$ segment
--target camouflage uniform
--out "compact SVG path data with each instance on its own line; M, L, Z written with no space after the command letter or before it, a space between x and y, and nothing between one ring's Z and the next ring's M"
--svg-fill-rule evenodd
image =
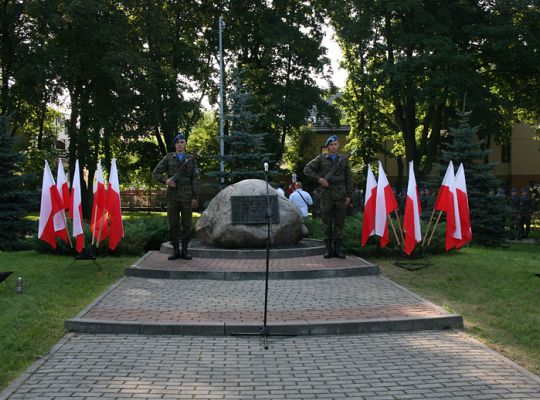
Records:
M167 186L167 212L169 228L170 241L177 244L179 240L189 240L191 236L192 206L192 199L198 200L198 188L199 170L195 159L193 155L185 153L184 159L180 161L175 151L166 155L157 165L153 171L153 178L157 181L164 184L168 178L172 178L176 182L176 187ZM180 223L180 212L181 214L181 226Z
M352 190L352 175L348 160L342 160L329 182L329 187L320 187L321 211L321 216L325 233L326 240L337 240L341 241L343 238L343 230L347 209L345 201L347 197L351 198ZM329 154L320 154L306 165L304 169L304 174L318 181L319 179L327 174L339 160L345 157L344 155L337 155L334 161Z

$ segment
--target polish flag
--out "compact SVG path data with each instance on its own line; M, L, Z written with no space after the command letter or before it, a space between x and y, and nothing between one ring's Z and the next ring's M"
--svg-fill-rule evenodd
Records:
M62 218L62 224L58 225L59 233L57 233L57 228L55 218L63 209L62 201L48 163L45 159L45 165L43 177L41 198L40 215L39 219L38 238L48 243L55 249L56 247L56 236L62 237L66 234L65 225Z
M71 203L70 195L70 191L65 173L63 166L62 161L59 157L58 161L57 178L56 183L57 187L62 199L64 208L65 210L69 210Z
M65 175L62 162L59 157L58 162L56 185L60 198L62 202L62 211L54 216L54 224L56 235L66 242L68 241L68 237L66 215L64 210L69 208L69 203L70 199L68 183Z
M461 163L456 174L456 187L457 201L459 212L459 217L461 226L462 240L456 244L456 248L460 248L472 240L472 233L470 221L470 217L466 184L464 169L463 164Z
M370 165L368 164L364 206L364 216L362 230L362 238L361 243L364 248L370 236L374 235L375 223L375 210L377 190L377 181L376 181Z
M403 229L405 233L404 244L404 251L408 256L412 253L417 243L421 241L422 237L421 232L420 218L421 210L417 186L414 173L413 160L409 164L409 171L407 195L405 209L403 224Z
M100 159L94 176L93 191L94 195L93 200L91 221L90 225L90 229L97 243L107 238L108 234L108 216L106 212L106 191L101 164Z
M70 215L72 219L73 225L72 231L72 235L76 240L75 250L80 254L84 248L84 233L82 223L82 212L81 191L80 174L79 165L79 161L77 160L75 165L75 169L73 177L72 186L71 197L72 203L70 209Z
M398 208L398 204L397 203L382 166L382 164L379 160L379 172L376 195L375 218L375 235L381 236L380 244L381 248L385 247L389 242L388 227L387 216Z
M438 194L435 205L435 210L439 210L446 213L446 249L447 251L455 247L458 242L462 240L458 206L456 193L454 169L452 161L450 161Z
M107 199L106 206L110 219L109 244L109 249L114 250L124 235L121 208L120 195L120 191L117 168L116 159L112 159L111 170L109 180L109 187L107 191Z

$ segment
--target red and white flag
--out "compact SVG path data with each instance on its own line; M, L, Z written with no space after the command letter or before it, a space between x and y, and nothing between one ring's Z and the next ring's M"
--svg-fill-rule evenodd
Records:
M107 203L106 208L108 212L110 220L109 241L109 249L114 250L124 235L123 224L122 220L120 191L116 161L114 158L112 161L109 180L109 186L107 192Z
M72 219L73 226L72 231L72 235L75 239L76 243L75 248L78 253L81 253L84 248L84 233L82 223L82 212L81 189L79 163L76 159L75 169L73 177L71 195L72 203L70 209L70 216Z
M59 157L58 162L57 176L56 183L58 190L63 202L64 209L69 210L71 204L70 191L67 179L63 167L62 161Z
M106 238L109 233L108 222L108 218L106 210L106 189L100 159L95 173L93 185L93 195L94 193L92 208L92 213L90 225L90 229L97 244L98 243Z
M377 190L377 181L376 181L370 165L368 164L364 205L364 213L362 231L362 238L361 243L364 248L370 236L374 235L375 223L375 210Z
M421 232L420 218L421 210L418 191L414 173L414 166L412 160L409 164L409 170L407 194L403 224L403 229L405 233L404 244L404 251L408 256L412 253L417 243L421 241L422 237Z
M459 216L461 227L462 240L456 244L456 248L460 248L472 240L472 233L470 221L470 214L469 210L468 199L465 176L463 164L461 163L456 174L456 189L457 201L459 212Z
M382 166L382 164L379 160L379 172L376 195L375 218L375 235L381 236L380 244L381 248L386 246L389 242L388 225L387 216L398 208L398 205Z
M55 222L55 218L63 209L62 201L48 163L45 159L45 165L43 177L41 199L38 233L38 238L50 244L55 250L56 246L56 237L65 235L65 225L62 218L62 224L58 225L59 234L57 234L57 230Z
M458 242L462 240L458 206L456 193L454 169L452 161L450 161L438 194L435 205L435 210L439 210L446 213L446 249L447 251L455 247Z

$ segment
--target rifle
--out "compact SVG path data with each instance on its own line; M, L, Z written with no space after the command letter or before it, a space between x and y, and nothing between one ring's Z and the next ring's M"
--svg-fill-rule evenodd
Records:
M338 168L344 160L347 161L350 157L352 154L352 152L348 152L345 156L339 159L338 161L324 177L324 178L328 183Z
M179 174L183 171L188 163L188 161L194 159L195 161L195 155L191 155L191 156L186 155L183 162L172 177L171 179L176 183L178 183L178 179L180 178Z

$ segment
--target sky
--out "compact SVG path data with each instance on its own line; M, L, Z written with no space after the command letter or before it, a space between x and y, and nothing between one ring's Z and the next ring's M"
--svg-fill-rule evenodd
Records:
M327 49L327 57L331 60L332 77L332 81L334 85L340 88L344 88L347 77L347 72L339 67L339 64L342 60L341 51L338 45L333 36L335 34L333 29L331 26L327 25L325 29L325 36L322 43ZM328 86L324 80L317 79L317 84L323 87Z

